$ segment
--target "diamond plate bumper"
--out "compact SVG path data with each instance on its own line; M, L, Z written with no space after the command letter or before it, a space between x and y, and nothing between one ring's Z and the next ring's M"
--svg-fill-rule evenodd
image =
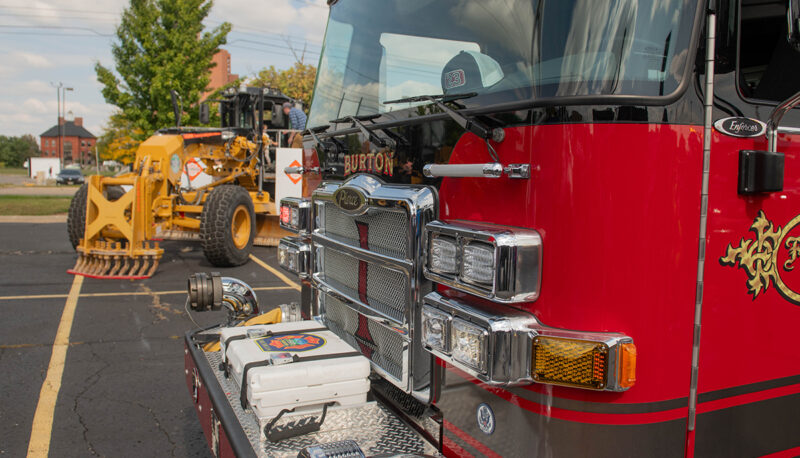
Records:
M347 440L355 440L367 456L394 454L439 456L437 448L391 410L379 402L373 401L362 407L346 409L330 409L320 431L287 439L274 443L267 441L262 431L263 427L250 409L242 409L239 400L240 388L230 379L226 379L218 369L221 358L220 352L203 352L196 344L195 337L202 332L186 333L186 370L187 384L195 402L195 409L199 417L210 447L216 456L252 456L265 457L296 456L301 449L314 445ZM299 418L288 416L281 419L279 425Z

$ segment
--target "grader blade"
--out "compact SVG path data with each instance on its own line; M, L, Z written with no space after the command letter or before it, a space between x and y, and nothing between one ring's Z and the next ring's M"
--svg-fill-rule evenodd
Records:
M117 275L117 274L120 270L122 266L121 256L117 255L113 257L113 266L110 271L108 275L112 277Z
M153 258L152 265L150 269L146 274L147 277L151 277L155 272L156 271L159 264L159 259L156 257L151 257Z
M266 246L271 247L278 246L279 242L282 237L291 236L294 234L281 228L278 217L276 215L258 214L256 220L256 231L253 244L256 246Z
M111 279L143 279L151 277L157 269L163 250L157 243L143 242L138 249L129 249L130 244L114 242L97 241L88 251L83 247L78 247L79 255L75 265L68 273L94 278Z

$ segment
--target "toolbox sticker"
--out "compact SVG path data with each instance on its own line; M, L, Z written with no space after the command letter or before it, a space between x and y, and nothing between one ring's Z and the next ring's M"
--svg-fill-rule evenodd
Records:
M290 334L263 338L255 341L262 351L267 352L301 352L313 350L321 347L325 345L325 339L321 337L311 334L297 333L299 334Z

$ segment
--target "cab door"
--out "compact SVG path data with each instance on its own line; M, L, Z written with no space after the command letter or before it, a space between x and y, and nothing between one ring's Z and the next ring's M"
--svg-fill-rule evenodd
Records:
M717 36L714 118L710 168L707 245L705 254L697 413L694 450L695 456L757 456L789 450L800 454L800 345L795 334L800 327L800 245L800 109L790 110L783 119L776 147L779 155L769 154L764 128L776 106L800 90L800 54L787 41L786 1L731 0L720 2Z

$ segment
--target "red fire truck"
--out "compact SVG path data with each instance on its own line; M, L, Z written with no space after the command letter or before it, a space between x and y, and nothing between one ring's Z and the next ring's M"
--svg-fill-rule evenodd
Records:
M238 406L239 388L226 383L219 353L208 346L231 323L187 334L187 379L212 450L221 455L335 456L335 452L469 456L800 456L800 345L794 333L800 326L800 148L800 78L800 10L797 0L329 0L330 11L304 146L302 167L286 171L304 174L304 196L282 201L282 225L298 234L280 242L280 265L297 274L303 289L297 315L333 332L370 361L369 408L341 409L294 422L284 440L270 440L248 407ZM236 280L194 279L193 306L198 310L222 303L246 305L231 310L254 310L254 296L230 298L247 289ZM262 300L261 311L278 305ZM283 304L285 322L293 312Z

